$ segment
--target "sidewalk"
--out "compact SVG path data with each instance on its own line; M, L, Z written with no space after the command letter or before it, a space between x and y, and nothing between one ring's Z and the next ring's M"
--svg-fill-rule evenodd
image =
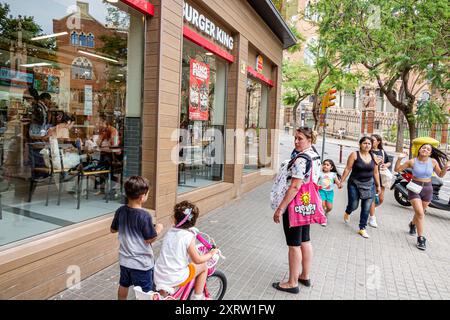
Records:
M338 139L327 136L325 141L327 145L328 144L342 145L345 147L349 147L358 149L359 145L358 141L354 140L344 139ZM395 152L395 146L388 145L384 145L384 150L389 153L392 154L396 153ZM322 143L322 135L319 135L317 139L317 145L321 145Z
M450 213L431 209L426 218L427 251L423 252L415 248L416 238L407 234L408 224L412 216L412 210L395 204L391 191L386 191L386 201L378 212L379 229L367 228L371 239L364 239L357 234L359 215L359 210L353 214L351 224L345 225L342 220L342 214L346 204L346 193L342 190L335 192L335 207L329 219L329 225L325 228L318 225L311 226L311 235L314 251L314 255L311 279L313 284L311 288L301 287L300 293L296 295L279 292L272 288L272 282L286 280L288 269L287 250L281 225L274 224L272 220L273 211L270 209L269 198L271 183L267 183L222 208L217 209L200 219L198 227L215 238L227 259L220 261L219 269L225 272L228 279L228 289L225 296L226 300L243 299L253 300L318 299L450 299ZM116 264L81 282L81 288L67 290L53 297L58 300L75 299L116 299L116 294L119 276L119 266ZM161 241L158 241L153 250L158 254ZM128 298L134 298L132 289Z

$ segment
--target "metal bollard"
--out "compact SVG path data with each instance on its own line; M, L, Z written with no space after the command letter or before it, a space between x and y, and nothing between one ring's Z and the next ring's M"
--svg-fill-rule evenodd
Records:
M339 163L342 164L343 149L343 145L339 145L340 149L339 154Z

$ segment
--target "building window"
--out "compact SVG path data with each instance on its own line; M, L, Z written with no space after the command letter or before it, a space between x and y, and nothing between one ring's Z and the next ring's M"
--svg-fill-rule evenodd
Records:
M84 45L93 45L94 35L81 34L68 28L73 22L61 7L61 0L45 0L46 10L38 10L27 0L4 0L4 19L0 19L0 30L5 30L14 24L25 36L21 38L22 45L18 45L16 36L0 39L0 53L0 139L2 148L0 178L2 182L1 196L0 249L26 239L113 213L122 205L121 184L129 173L130 163L136 144L127 143L128 131L123 123L131 117L140 120L141 116L143 82L139 76L142 69L145 39L143 15L134 10L128 10L123 3L116 5L100 1L84 1L79 23L88 30L96 30L95 36L103 35L102 42L115 46L114 51L96 47L97 56L111 58L108 60L85 55L73 46ZM115 29L104 27L113 11L122 13L130 21L129 28L122 25ZM57 37L55 41L34 41L29 39L42 35L57 34L68 31L67 37ZM11 69L9 46L17 48L15 57L20 58L21 69ZM19 23L20 16L30 18L34 26ZM92 175L81 175L81 167L85 167L85 172L92 171ZM138 139L139 131L133 128L132 138ZM60 184L60 176L65 178Z
M308 1L305 7L305 11L304 16L305 16L305 20L309 21L318 22L319 18L319 15L314 11L312 6L310 2L311 1Z
M79 40L78 33L74 31L71 34L71 45L75 46L79 45Z
M244 174L270 165L270 160L266 156L268 153L268 134L267 125L268 103L268 94L269 90L267 86L251 78L247 78L247 91L245 115L245 155Z
M380 89L376 89L376 93L375 91L376 97L376 111L381 112L385 111L384 110L384 95Z
M72 63L72 79L77 79L92 80L93 78L93 66L92 64L87 58L83 57L77 57Z
M386 112L395 112L396 110L395 108L387 98L386 99ZM397 92L395 91L394 91L394 97L396 100L397 96Z
M431 97L430 93L426 91L425 91L421 93L419 98L418 103L419 106L426 102L430 101Z
M179 160L178 193L188 192L223 180L224 158L224 134L227 86L227 73L228 65L225 61L202 48L185 39L183 44L182 79L179 149Z
M355 92L344 92L343 104L343 108L348 109L356 109L356 97Z
M87 39L87 46L93 48L94 48L95 44L94 41L94 37L92 33L89 33Z
M87 36L82 32L79 37L79 45L82 46L87 46Z
M314 37L313 37L309 39L308 40L305 46L304 53L304 60L305 64L312 66L315 64L316 57L317 39Z

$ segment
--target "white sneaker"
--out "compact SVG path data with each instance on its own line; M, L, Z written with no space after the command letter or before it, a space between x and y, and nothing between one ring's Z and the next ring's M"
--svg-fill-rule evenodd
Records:
M198 295L194 293L193 293L190 300L205 300L205 296L202 294Z
M374 215L373 217L369 217L369 221L368 223L371 227L376 228L378 227L377 220L376 222L376 218Z
M326 227L327 225L326 221L325 223L322 223L321 226Z

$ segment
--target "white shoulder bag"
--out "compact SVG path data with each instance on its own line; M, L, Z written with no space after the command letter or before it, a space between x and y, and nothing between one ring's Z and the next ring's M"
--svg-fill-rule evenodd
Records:
M415 183L411 180L406 186L406 187L408 190L413 192L417 194L421 194L419 193L421 192L423 187Z

